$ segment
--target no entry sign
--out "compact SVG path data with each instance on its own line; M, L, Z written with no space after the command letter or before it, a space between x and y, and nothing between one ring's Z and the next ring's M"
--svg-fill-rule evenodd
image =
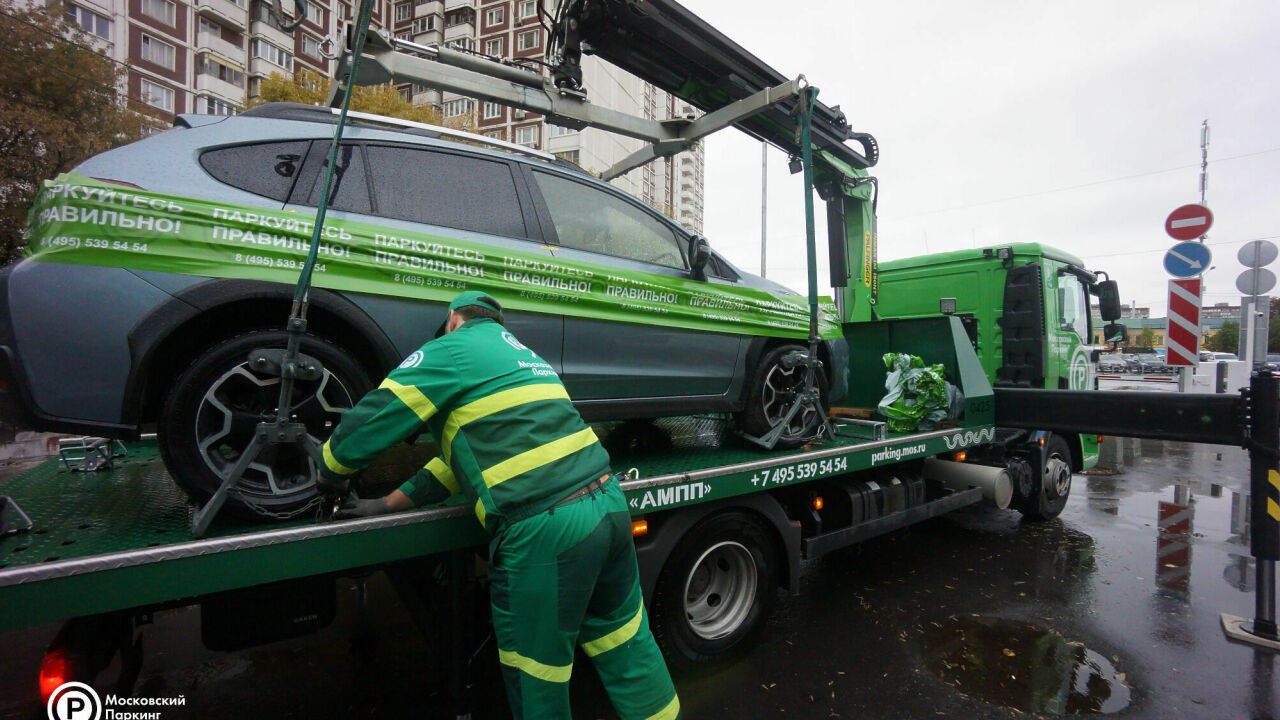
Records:
M1184 241L1193 240L1207 233L1213 223L1213 214L1206 206L1198 204L1188 204L1175 209L1167 218L1165 224L1166 233L1175 239Z

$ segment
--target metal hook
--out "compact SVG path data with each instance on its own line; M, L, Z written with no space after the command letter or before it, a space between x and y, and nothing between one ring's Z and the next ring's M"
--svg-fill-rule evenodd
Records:
M336 46L336 42L332 35L332 34L326 36L320 41L319 48L320 55L324 58L329 59L336 59L340 56L340 52L327 52L325 49L326 46Z

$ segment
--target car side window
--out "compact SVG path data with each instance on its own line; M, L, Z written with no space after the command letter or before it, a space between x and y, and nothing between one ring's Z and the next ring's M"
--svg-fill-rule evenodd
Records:
M338 150L338 169L334 176L330 207L337 210L366 214L373 213L366 180L364 155L358 145L344 144ZM311 186L303 196L301 192L294 195L307 198L298 202L311 206L318 206L324 183L324 169L327 164L327 151L330 146L320 142L308 163L308 171L301 182L310 182Z
M371 167L372 187L379 215L404 220L510 237L526 237L526 229L511 168L507 163L466 155L423 149L370 145L366 149Z
M248 192L283 202L287 199L299 174L302 162L309 145L309 141L259 143L212 149L202 153L199 159L200 165L218 181Z
M536 182L547 205L561 245L568 247L681 269L687 268L675 232L654 217L639 208L607 192L548 173L534 172Z

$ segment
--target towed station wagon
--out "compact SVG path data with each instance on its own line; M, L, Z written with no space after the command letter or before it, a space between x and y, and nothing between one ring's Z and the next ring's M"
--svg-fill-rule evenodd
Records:
M354 113L342 146L310 300L309 335L301 350L324 364L322 378L301 384L291 413L319 440L377 379L423 343L442 320L448 300L464 289L487 290L504 304L512 332L554 366L588 421L732 412L742 433L761 436L783 418L805 371L787 359L807 338L808 311L795 292L734 267L675 222L569 163L532 149L432 126ZM254 372L247 359L253 349L284 346L283 324L310 239L336 113L328 108L270 103L233 117L182 115L171 130L91 158L48 184L31 211L28 258L0 272L0 374L6 411L25 427L128 439L154 427L167 469L194 500L206 500L228 474L259 423L275 410L279 378ZM249 466L228 509L286 515L307 506L316 495L311 460L286 447ZM847 349L830 307L821 325L824 390L832 401L845 395ZM817 418L810 413L791 420L782 443L800 444Z

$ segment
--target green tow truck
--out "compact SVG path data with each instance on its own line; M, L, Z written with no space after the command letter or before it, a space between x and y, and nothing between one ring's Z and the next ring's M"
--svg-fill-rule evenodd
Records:
M1048 253L1042 253L1045 282L1014 283L1024 252L990 277L1004 277L1005 297L968 298L957 289L957 311L892 309L895 296L912 293L937 303L941 288L911 293L895 287L892 267L881 275L875 263L875 182L867 173L879 154L873 137L852 131L837 108L813 107L811 144L799 148L796 87L778 95L786 79L673 2L650 0L645 13L605 12L614 5L573 1L557 15L555 87L540 95L527 87L529 73L485 60L421 47L369 46L364 81L426 80L423 72L463 74L461 81L432 77L430 83L573 122L643 135L626 121L583 102L573 80L582 45L707 111L706 116L807 158L813 185L827 204L827 226L843 330L851 349L849 402L863 410L874 407L884 391L884 353L909 353L941 366L963 394L963 412L953 426L896 434L874 419L838 420L832 433L798 450L763 450L737 436L723 417L694 417L596 426L618 469L632 468L625 482L651 625L671 665L694 669L741 650L765 619L779 586L797 592L801 561L976 503L1016 507L1031 517L1054 517L1066 502L1076 452L1060 435L999 429L992 380L1043 388L1051 367L1044 334L1031 329L1044 319L1050 292L1088 274L1054 270ZM314 631L334 619L337 578L386 572L433 648L449 661L451 690L460 717L465 714L467 664L486 633L468 597L487 538L466 506L447 506L338 522L300 518L265 526L214 525L203 538L191 534L193 510L167 476L153 444L143 441L99 472L81 472L50 462L2 486L12 503L0 539L0 633L60 620L65 623L45 658L39 681L46 697L67 680L92 683L117 655L121 660L116 692L127 692L140 669L142 630L156 610L199 605L203 640L210 648L233 650ZM635 163L681 150L710 130L697 123L665 125ZM1010 307L1010 287L1022 301Z

